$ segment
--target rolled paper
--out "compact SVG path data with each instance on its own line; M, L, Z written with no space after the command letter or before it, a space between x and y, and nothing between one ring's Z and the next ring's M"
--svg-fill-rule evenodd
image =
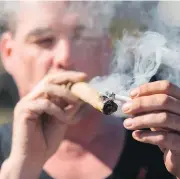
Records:
M103 99L101 94L95 89L91 87L88 83L84 82L80 82L70 85L68 85L69 88L72 93L83 101L89 104L96 109L102 112L103 114L108 115L109 115L117 111L118 107L118 106L112 99L106 98L108 99Z

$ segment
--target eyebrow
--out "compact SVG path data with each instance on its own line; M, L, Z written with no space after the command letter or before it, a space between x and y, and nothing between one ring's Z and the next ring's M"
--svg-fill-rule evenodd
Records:
M52 29L48 28L37 28L33 30L28 33L25 38L26 41L33 37L43 36L48 34L52 34L53 30L52 32Z

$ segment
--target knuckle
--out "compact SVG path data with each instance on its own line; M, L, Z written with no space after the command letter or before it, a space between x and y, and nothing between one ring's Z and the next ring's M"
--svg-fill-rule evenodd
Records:
M148 121L150 117L149 116L147 117L143 116L140 116L135 118L136 119L133 124L133 127L137 128L135 127L139 128L137 127L142 127L146 126L148 122L146 121Z
M42 81L45 85L54 84L58 83L60 81L59 79L61 79L61 77L59 75L50 74L45 77ZM62 79L63 79L63 76L61 75L62 76ZM63 81L63 80L62 81Z
M51 103L48 99L44 99L42 102L42 105L45 107L43 108L49 109L47 108L51 108Z
M48 84L52 82L53 78L53 76L52 75L48 75L45 77L44 78L42 81L44 84Z
M47 83L42 83L39 87L39 91L40 95L44 95L48 93L49 92L49 88Z
M168 117L169 119L169 114L166 112L162 112L158 114L158 120L163 124L167 123Z
M172 83L168 82L170 81L164 80L161 82L160 81L160 85L165 92L167 93L171 90L172 86Z
M139 86L139 90L138 88L140 94L148 93L149 91L149 84L148 83L141 86Z
M136 109L140 110L142 107L142 103L143 103L141 98L138 98L137 100L136 98L133 104L133 108Z
M35 116L33 112L29 110L26 111L25 109L22 114L20 115L22 115L22 119L26 119L24 120L28 119L32 119L36 117Z
M15 107L14 112L14 119L20 119L18 118L25 119L31 119L35 117L36 116L31 109L31 107L33 104L33 102L31 101L29 101L25 103L25 102L21 100L20 103L19 101Z
M166 144L167 142L167 133L165 132L161 132L163 133L159 135L158 138L157 143L158 145L162 145L162 146Z
M35 99L34 98L34 96L37 96L35 98L39 98L38 97L43 95L43 94L47 92L48 88L47 89L47 84L45 82L42 82L38 83L35 87L31 92L32 93L29 93L31 97L31 99Z
M168 105L169 101L169 96L165 94L163 94L159 96L160 98L160 105L164 106L165 107Z
M14 114L16 114L20 113L26 109L27 107L27 101L26 103L24 99L22 99L18 102L17 103L14 109Z
M49 82L45 81L46 82L42 82L40 85L40 89L46 91L46 90L49 86Z

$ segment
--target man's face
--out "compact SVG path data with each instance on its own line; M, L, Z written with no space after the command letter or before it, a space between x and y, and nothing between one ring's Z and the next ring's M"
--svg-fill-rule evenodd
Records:
M109 64L107 54L109 54L105 37L103 38L95 33L86 33L86 28L85 24L82 24L80 18L86 16L84 15L66 11L69 2L61 2L33 2L22 5L21 6L18 16L17 26L15 35L4 40L2 51L3 61L7 70L12 74L23 95L27 93L48 73L54 73L58 71L71 70L86 72L90 80L97 75L103 75L106 73Z

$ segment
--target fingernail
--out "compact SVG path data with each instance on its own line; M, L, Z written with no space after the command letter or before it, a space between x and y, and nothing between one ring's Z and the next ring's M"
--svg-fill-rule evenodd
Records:
M139 89L137 88L135 89L134 89L130 92L130 96L133 97L137 97L139 94Z
M127 119L124 121L124 125L127 129L128 128L132 127L133 122L131 118Z
M126 112L130 111L132 106L132 103L130 102L126 103L125 103L122 108L123 111Z
M133 133L133 137L137 139L140 139L142 137L143 131L134 131Z

